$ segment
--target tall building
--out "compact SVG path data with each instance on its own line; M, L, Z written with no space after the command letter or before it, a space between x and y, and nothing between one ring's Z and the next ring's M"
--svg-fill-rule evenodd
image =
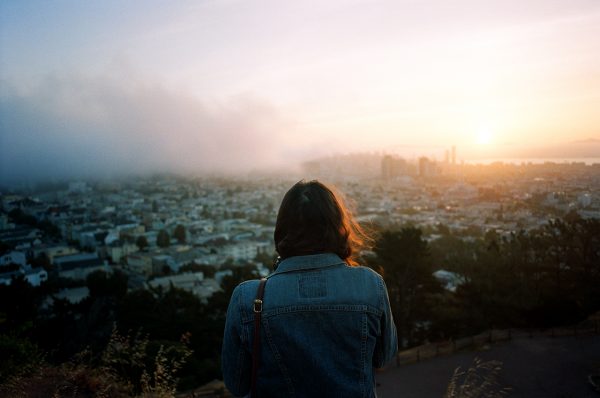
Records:
M431 160L426 157L420 157L418 161L418 173L420 177L430 177L434 176L439 175L440 169L435 161Z
M381 175L384 180L389 180L393 178L407 173L407 163L404 159L394 156L389 155L385 155L382 159L381 164Z
M452 164L455 165L456 163L456 147L454 146L452 146L452 150L451 155Z
M388 180L392 177L393 161L393 157L389 155L387 155L382 158L381 169L382 177L384 180Z
M420 177L424 177L428 175L429 174L430 162L428 158L426 157L420 157L419 160L419 175Z

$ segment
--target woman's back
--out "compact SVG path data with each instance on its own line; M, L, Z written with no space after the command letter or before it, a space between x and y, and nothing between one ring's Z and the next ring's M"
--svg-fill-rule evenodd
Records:
M370 269L362 267L350 267L334 253L292 257L283 261L267 281L263 302L259 372L257 380L257 391L259 397L375 397L373 367L380 367L396 353L396 332L391 319L386 289L380 276ZM249 367L254 329L254 314L252 306L258 286L258 281L249 281L240 285L233 294L229 310L225 336L239 336L239 341L226 341L224 351L223 366L225 381L234 394L246 394L250 381Z

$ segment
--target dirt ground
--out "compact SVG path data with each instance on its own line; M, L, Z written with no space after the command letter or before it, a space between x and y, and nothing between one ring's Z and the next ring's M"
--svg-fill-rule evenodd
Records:
M525 336L517 337L507 342L495 344L478 351L466 351L413 364L397 367L393 364L376 376L378 386L377 390L379 398L400 398L443 397L455 368L459 366L463 369L469 368L477 356L482 360L497 360L503 363L498 379L501 385L512 389L507 397L548 398L600 398L600 394L594 390L588 382L587 376L593 371L600 368L600 336L596 335L570 337L541 337L529 338Z

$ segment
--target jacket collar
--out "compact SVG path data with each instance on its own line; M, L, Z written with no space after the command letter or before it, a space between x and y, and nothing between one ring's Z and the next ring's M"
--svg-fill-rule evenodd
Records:
M270 276L286 272L308 270L322 268L346 263L336 254L332 253L323 253L321 254L309 255L289 257L281 261L275 271Z

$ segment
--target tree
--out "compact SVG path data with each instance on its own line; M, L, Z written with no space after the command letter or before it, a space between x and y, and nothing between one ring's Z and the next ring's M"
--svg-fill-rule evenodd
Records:
M3 319L0 322L0 333L7 331L17 331L20 327L31 328L31 322L37 317L39 305L42 299L40 295L40 289L35 288L25 279L22 274L12 278L11 284L7 285L0 285L0 315Z
M61 238L62 235L60 229L55 225L49 221L45 220L42 221L38 223L38 227L51 237L56 238Z
M159 247L165 248L170 246L170 239L169 235L167 231L163 229L164 230L160 230L157 236L156 242Z
M117 323L119 330L124 331L140 329L150 338L149 346L154 345L165 344L165 348L174 343L180 341L182 334L190 333L189 346L193 351L188 363L181 371L180 377L182 378L181 388L192 388L214 379L220 377L219 361L225 320L224 316L230 296L226 297L228 301L223 303L224 307L215 308L213 304L205 305L192 293L172 287L166 289L136 290L129 293L119 306Z
M50 260L46 254L47 253L41 252L38 256L34 258L30 261L30 265L34 268L42 267L43 268L47 271L51 271L52 267Z
M135 243L136 245L140 250L144 250L149 244L146 237L142 235L141 235L139 236L138 236Z
M538 255L543 265L542 270L543 283L541 291L542 301L546 301L545 305L548 309L559 307L553 311L554 318L551 323L571 324L600 309L600 220L594 219L583 219L574 214L570 214L565 220L556 219L551 221L536 232L540 248Z
M399 341L402 345L406 344L410 345L420 342L417 336L419 321L429 321L427 312L431 307L428 302L430 294L441 292L440 283L433 277L431 264L428 260L429 251L427 242L423 239L421 230L415 227L409 226L397 231L384 231L378 239L374 250L376 255L375 264L379 266L388 287L392 309L398 330Z
M257 254L254 260L259 263L263 264L267 269L272 269L277 257L276 253L272 253L262 252L262 251L258 253Z
M15 208L8 213L8 216L17 224L23 224L28 225L33 227L37 227L38 225L36 218L23 212L20 208Z
M13 333L5 335L0 333L0 355L3 359L0 363L0 386L6 386L6 381L10 380L11 376L26 374L33 371L42 363L44 355L35 344L25 338L16 337ZM0 388L0 396L4 392Z
M128 276L119 270L114 270L111 274L101 270L95 271L89 274L86 279L86 284L89 290L91 297L111 297L120 298L124 297L127 292L128 284Z
M182 244L186 242L186 231L184 226L180 224L178 225L177 225L173 233L174 238L177 239L180 244Z
M132 237L129 233L121 231L119 234L119 238L122 242L131 243L134 241L133 236Z

